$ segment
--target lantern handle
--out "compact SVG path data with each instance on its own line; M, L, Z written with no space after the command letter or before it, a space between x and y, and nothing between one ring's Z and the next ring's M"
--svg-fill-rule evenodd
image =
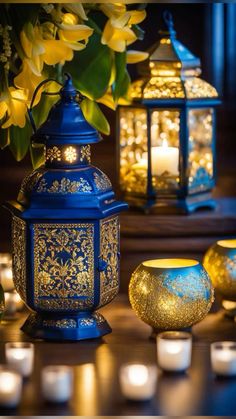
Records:
M32 114L32 110L35 100L37 94L40 88L44 85L50 81L54 81L61 86L63 85L57 81L58 80L52 78L48 78L39 83L34 92L32 97L30 105L28 109L28 113L29 117L34 133L36 132L36 125ZM57 95L59 94L59 90L58 92L43 92L43 94L50 95Z

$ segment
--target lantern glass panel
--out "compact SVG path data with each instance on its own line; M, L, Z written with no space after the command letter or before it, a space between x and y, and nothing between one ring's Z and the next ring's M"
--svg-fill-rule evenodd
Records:
M128 192L133 192L145 194L147 190L147 163L143 159L143 154L147 152L147 114L145 109L141 108L121 108L120 111L120 181L121 189Z
M212 107L207 109L193 109L189 110L188 115L189 139L189 192L194 193L206 190L212 187L213 177L213 155L212 151L213 131L213 111Z
M168 191L178 189L179 185L179 143L180 121L180 112L177 110L161 110L153 109L151 116L151 150L152 172L152 176L153 186L155 190L164 190ZM144 153L143 158L146 157Z

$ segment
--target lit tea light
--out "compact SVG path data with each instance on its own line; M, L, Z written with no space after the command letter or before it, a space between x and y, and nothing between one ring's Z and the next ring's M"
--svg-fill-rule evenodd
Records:
M190 333L182 332L171 332L164 332L157 335L157 350L158 364L163 370L167 371L180 372L184 371L191 366L192 342L192 337Z
M24 306L24 304L21 298L17 292L5 292L5 314L10 316L15 314L18 310L19 311L23 310Z
M236 375L236 342L226 341L221 342L216 342L211 344L211 363L213 372L218 375L229 376Z
M14 289L14 286L12 268L11 261L6 264L1 264L1 261L0 264L0 281L4 291L6 292L11 291Z
M11 370L4 366L0 366L0 406L7 408L13 408L17 407L20 401L22 392L22 379L21 375L16 372Z
M147 366L140 364L127 364L122 366L120 370L119 378L121 390L126 399L131 400L135 400L139 401L150 400L154 395L156 390L157 374L157 370L156 366Z
M64 403L69 401L72 396L73 388L73 369L68 366L48 366L43 368L41 378L42 393L44 398L48 401L54 403Z
M32 343L22 342L12 343L10 342L5 344L5 350L6 358L8 365L19 373L24 377L30 376L33 370L34 358L34 346Z

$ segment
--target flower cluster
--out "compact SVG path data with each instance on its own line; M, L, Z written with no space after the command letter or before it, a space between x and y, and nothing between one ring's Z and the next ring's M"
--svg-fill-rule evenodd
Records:
M1 20L1 10L0 14L0 39L2 47L0 54L0 116L1 128L6 129L12 126L23 128L27 120L27 109L32 99L36 86L49 76L56 78L59 82L63 66L74 62L74 58L80 62L80 54L85 51L89 43L88 58L93 45L89 38L99 39L103 56L103 59L112 60L110 73L101 77L109 76L109 80L104 79L104 87L102 92L94 93L95 88L92 80L86 80L86 72L82 74L78 71L77 85L85 96L97 102L101 102L115 109L120 94L116 93L117 98L109 101L107 97L111 96L112 84L116 82L115 55L121 53L126 53L125 64L138 62L147 58L147 54L139 51L127 51L127 47L138 39L134 28L146 17L145 9L139 10L129 9L126 5L117 3L111 4L96 4L66 3L64 4L46 4L30 6L34 13L33 18L24 19L24 13L22 13L22 24L14 25L14 5L2 6L4 16L8 14L7 20L11 25L5 25L6 19ZM98 14L103 15L102 24L95 19ZM39 92L35 102L35 107L39 103L41 95ZM77 72L76 68L71 67L73 76ZM99 51L94 49L94 56L99 55ZM86 59L86 55L81 55L81 62ZM91 57L87 63L90 67ZM100 71L95 66L95 71ZM51 87L47 84L47 89Z

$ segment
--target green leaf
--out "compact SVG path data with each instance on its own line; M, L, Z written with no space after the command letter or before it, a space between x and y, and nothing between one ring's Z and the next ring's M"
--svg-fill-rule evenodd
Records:
M145 32L139 25L135 24L136 25L132 25L132 29L135 34L139 40L143 40L145 35Z
M123 80L125 76L126 64L126 51L120 53L116 52L115 55L115 66L116 76L115 81L113 84L113 90L112 88L113 93L113 97L115 101L119 101L118 100L122 95L121 93Z
M9 129L5 129L1 128L0 131L0 148L3 149L8 146L10 142L9 133Z
M42 145L30 145L30 153L32 164L34 169L36 169L45 163L45 159L44 146Z
M59 99L59 95L47 95L44 93L42 93L41 99L38 105L33 108L32 113L35 124L37 128L43 123L45 122L48 116L48 114L51 108Z
M84 50L79 52L74 52L74 59L70 62L65 62L64 71L68 72L72 75L74 84L80 92L91 99L95 100L100 98L105 94L108 89L111 72L113 57L112 51L105 45L101 45L101 36L94 32L92 36L89 38L89 42Z
M107 135L111 134L110 133L110 127L108 122L103 113L99 107L97 103L87 98L82 101L80 105L85 118L94 128L103 133Z
M30 138L32 133L32 129L30 124L28 119L24 128L21 128L17 126L12 125L10 128L10 149L14 157L17 161L21 161L25 156L28 150L30 143Z

